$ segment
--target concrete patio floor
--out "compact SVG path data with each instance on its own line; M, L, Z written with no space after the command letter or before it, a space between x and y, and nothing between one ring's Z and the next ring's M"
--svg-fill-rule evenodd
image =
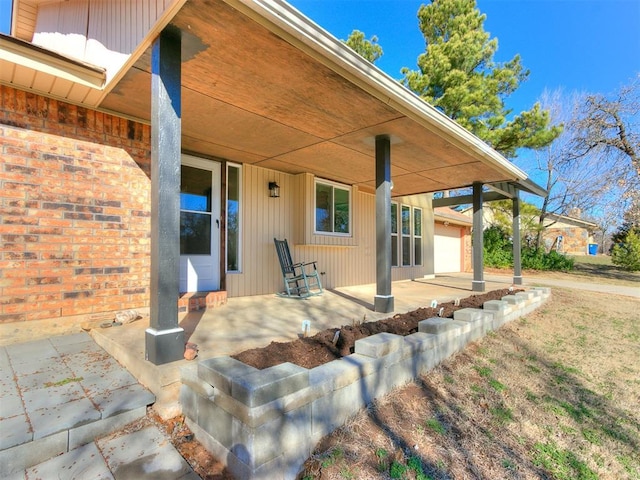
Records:
M311 321L311 334L329 328L338 327L355 322L372 321L385 318L431 304L434 299L440 303L472 295L470 274L440 275L434 279L419 279L412 281L394 282L392 291L395 298L395 311L391 313L377 313L373 311L373 301L376 285L367 285L327 290L321 295L302 300L284 298L272 295L232 298L223 306L187 314L179 323L184 328L187 341L197 344L200 351L195 362L182 360L163 365L156 366L145 360L145 330L150 325L147 317L126 326L91 330L91 336L157 396L156 408L162 416L167 417L178 413L177 397L180 385L180 368L195 366L198 360L238 353L247 349L265 346L274 341L288 341L297 338L302 330L302 320ZM486 292L511 286L509 278L486 282Z

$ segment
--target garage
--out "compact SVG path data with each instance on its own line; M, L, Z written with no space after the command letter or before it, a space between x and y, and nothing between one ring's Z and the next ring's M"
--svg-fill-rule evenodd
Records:
M445 273L458 272L462 271L463 243L462 238L463 227L454 225L447 225L437 222L435 224L434 247L434 269L436 274L441 273Z

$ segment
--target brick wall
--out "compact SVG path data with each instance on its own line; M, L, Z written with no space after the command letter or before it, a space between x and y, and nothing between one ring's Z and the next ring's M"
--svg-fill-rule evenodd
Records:
M6 87L0 86L0 284L0 323L55 318L84 314L92 315L128 308L143 308L149 305L150 155L150 127L142 124Z

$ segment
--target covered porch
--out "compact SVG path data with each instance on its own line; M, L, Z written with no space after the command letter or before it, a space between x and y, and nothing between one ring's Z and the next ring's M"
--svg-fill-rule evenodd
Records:
M288 228L271 235L271 224L254 229L257 210L245 212L244 236L258 239L257 248L263 250L268 236L295 236L294 243L304 250L333 247L362 249L364 235L350 229L338 235L317 231L314 179L322 179L347 188L351 196L363 192L375 196L375 204L366 221L376 223L367 247L371 252L366 268L371 269L375 288L364 302L385 315L397 310L392 283L392 199L428 194L435 191L474 186L474 191L481 191L482 185L522 181L527 175L487 145L356 54L284 2L250 2L230 0L208 2L188 1L158 34L150 48L131 61L130 67L105 96L101 106L151 123L151 278L150 325L146 332L146 359L157 365L181 359L184 342L191 337L187 327L177 321L174 304L178 286L180 200L179 196L181 156L185 151L212 161L233 162L301 180L290 183L296 191L273 222L289 214ZM269 261L269 253L245 263L242 271L230 276L221 265L221 286L229 282L254 282ZM425 238L420 274L409 278L433 276L433 221L427 220L418 238ZM219 222L223 250L225 243L223 210ZM482 271L481 256L474 256L474 272ZM474 291L485 291L484 282L473 279ZM481 210L482 197L474 194L474 204ZM252 185L254 193L266 186Z

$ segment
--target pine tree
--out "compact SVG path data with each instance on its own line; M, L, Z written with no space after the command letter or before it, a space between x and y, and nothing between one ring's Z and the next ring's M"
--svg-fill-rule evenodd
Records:
M491 39L489 33L483 29L486 16L477 9L475 0L432 0L430 4L422 5L418 11L419 25L425 39L426 51L418 57L418 71L403 68L403 84L507 157L514 157L518 148L540 148L549 144L561 133L562 127L549 125L549 113L542 110L539 104L535 104L532 109L510 118L511 112L505 105L505 98L512 94L529 75L529 71L524 69L518 55L505 63L496 63L493 59L498 47L497 39Z
M358 30L353 30L346 41L343 40L343 42L361 56L371 63L375 63L383 54L383 51L381 47L378 43L378 38L374 35L368 41L365 37L365 34Z

